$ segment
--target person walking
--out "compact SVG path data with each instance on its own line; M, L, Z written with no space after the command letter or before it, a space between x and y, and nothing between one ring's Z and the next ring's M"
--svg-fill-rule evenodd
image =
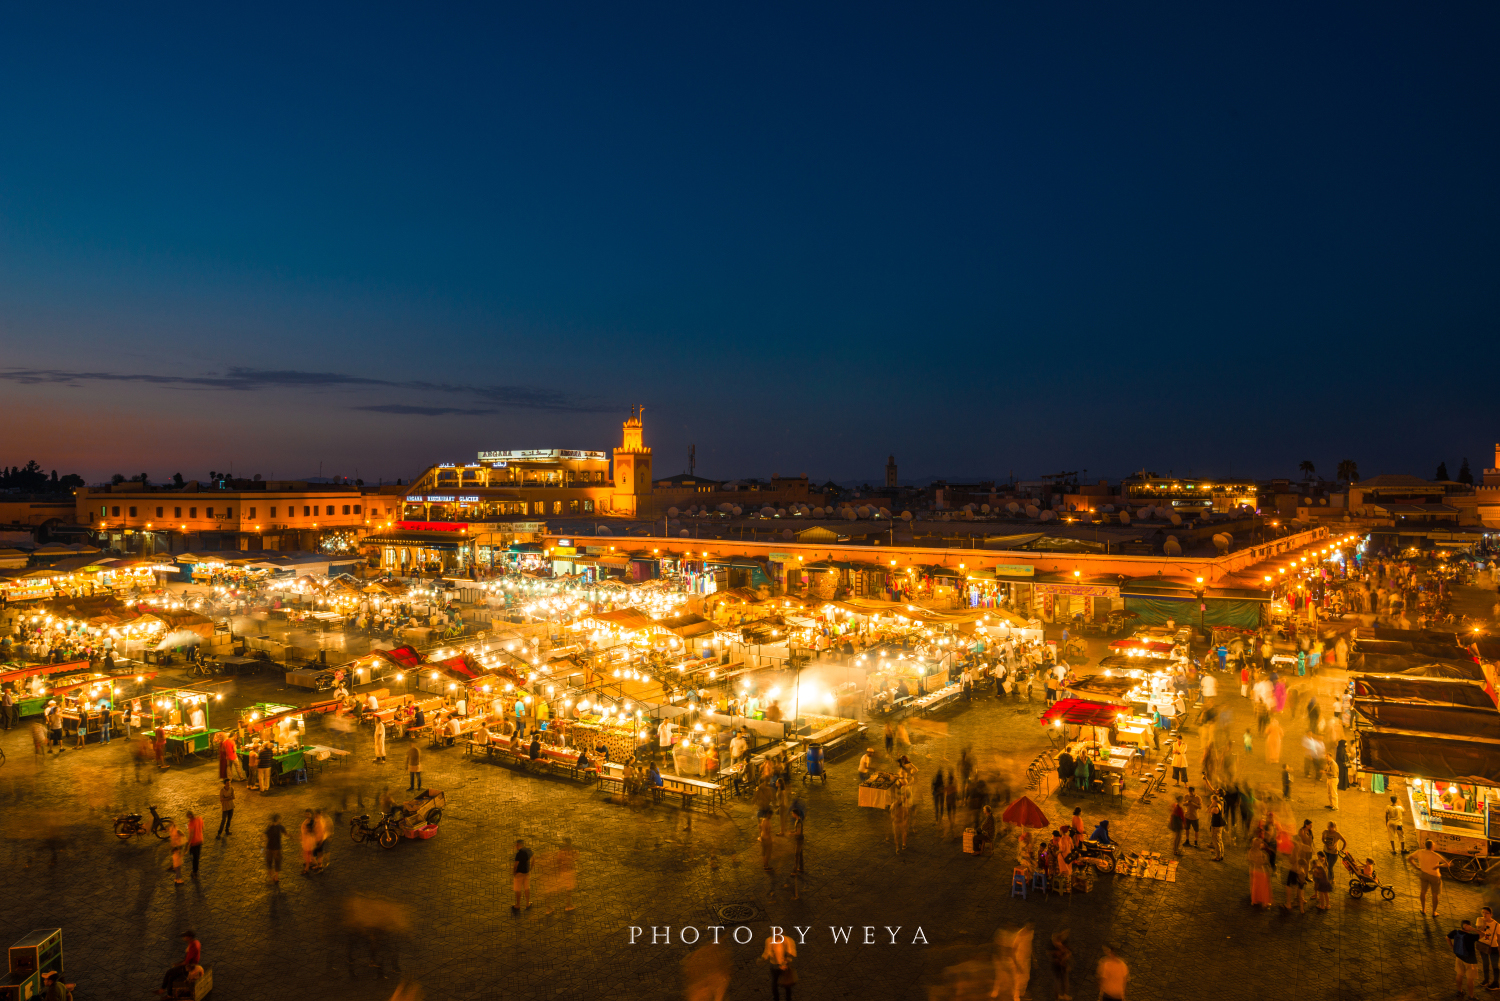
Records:
M1430 891L1433 899L1432 908L1432 916L1437 916L1439 896L1441 891L1441 881L1440 868L1449 864L1445 858L1433 849L1433 841L1429 839L1424 842L1424 847L1409 854L1406 858L1407 863L1418 869L1420 882L1419 897L1419 913L1425 913L1427 895Z
M386 728L383 720L377 719L375 724L374 737L374 760L378 763L386 763Z
M1384 811L1384 821L1392 853L1405 853L1404 834L1404 809L1397 796L1393 795L1389 797L1389 804Z
M1339 793L1340 789L1339 774L1336 768L1334 759L1331 754L1325 754L1323 761L1323 775L1326 785L1328 802L1326 808L1337 811L1339 807Z
M152 745L154 757L158 769L164 770L169 767L164 759L166 740L165 730L159 725L154 729Z
M1273 716L1266 730L1264 749L1266 762L1273 765L1278 764L1282 750L1284 735L1284 730L1278 719Z
M256 759L257 788L261 794L268 794L271 787L271 773L274 756L272 744L262 743L259 748Z
M87 704L80 700L78 711L78 721L76 733L75 749L81 749L85 746L88 727L90 717Z
M1295 899L1298 914L1305 912L1305 905L1304 888L1307 881L1307 874L1305 863L1297 858L1288 867L1288 872L1285 883L1285 902L1282 910L1291 911Z
M956 820L956 809L958 793L958 786L954 770L950 767L944 787L944 806L946 817L945 834L951 836L953 827Z
M221 810L221 819L216 836L216 840L220 839L230 833L235 804L235 793L230 779L226 777L222 779L219 791L219 799Z
M187 844L192 863L192 876L196 878L198 876L204 836L204 823L202 815L188 809L187 814L188 821Z
M890 815L892 823L893 840L898 853L905 850L908 832L910 808L906 804L905 797L897 790L890 808Z
M1224 835L1226 824L1224 813L1223 797L1216 793L1211 796L1210 803L1210 817L1212 860L1221 863L1224 859Z
M15 724L13 714L15 710L15 700L13 690L7 686L0 695L0 724L5 731L9 731Z
M406 765L410 776L409 785L409 791L417 790L421 786L422 778L421 750L418 744L414 742L409 745L406 760Z
M1271 906L1272 898L1268 869L1268 857L1264 841L1261 837L1255 836L1250 839L1247 855L1250 874L1250 895L1252 907Z
M314 851L316 847L316 833L312 809L306 809L304 813L304 819L299 825L299 842L303 863L303 867L300 874L307 877L311 874L314 860Z
M1455 972L1458 995L1473 1000L1478 966L1475 948L1480 938L1469 920L1465 919L1461 923L1460 928L1447 933L1455 959Z
M1072 955L1068 940L1070 932L1065 929L1053 934L1048 952L1057 989L1057 1001L1071 1001L1069 981Z
M169 822L168 838L171 849L171 866L175 884L181 884L185 881L181 877L180 872L183 861L183 851L186 841L186 837L174 820Z
M1330 907L1330 894L1333 888L1330 872L1324 864L1321 857L1312 864L1311 877L1315 894L1315 904L1318 910L1326 912Z
M1184 814L1184 843L1190 832L1192 840L1191 845L1196 848L1202 847L1199 842L1200 834L1199 812L1202 806L1202 799L1196 794L1195 787L1189 785L1187 797L1183 800Z
M757 837L760 847L763 867L764 871L771 871L772 834L771 827L772 810L767 806L761 808L758 812L758 832Z
M1171 756L1173 785L1186 786L1188 782L1187 765L1188 761L1185 746L1185 741L1179 738L1176 742Z
M1097 978L1100 990L1099 1001L1125 1001L1129 971L1128 966L1110 944L1102 945L1103 954L1097 966Z
M278 886L282 862L282 843L287 832L280 822L280 814L273 813L270 818L270 823L265 831L265 859L269 881Z
M941 768L936 768L931 785L931 793L933 802L935 823L940 825L943 821L943 810L945 791L945 785L943 773Z
M793 987L797 982L797 974L793 966L796 955L796 945L791 937L774 933L766 939L760 960L769 964L772 994L772 1001L776 1001L784 996L785 1001L792 1001Z
M1492 908L1487 905L1482 908L1476 931L1479 936L1477 950L1481 965L1480 974L1480 985L1488 990L1500 990L1500 923L1495 920Z
M1347 845L1346 839L1338 831L1334 822L1330 821L1327 827L1321 834L1327 866L1331 874L1335 871L1339 854Z
M1177 795L1169 817L1168 826L1173 835L1173 855L1182 855L1181 847L1185 825L1185 812L1183 806L1183 799L1182 795Z
M513 898L512 912L518 915L523 908L530 908L530 878L533 853L525 844L523 839L516 839L515 844L516 851L513 860Z

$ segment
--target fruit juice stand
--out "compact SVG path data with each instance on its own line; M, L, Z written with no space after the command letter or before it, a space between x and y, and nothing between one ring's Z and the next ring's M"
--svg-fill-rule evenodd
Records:
M213 749L213 737L220 731L209 726L208 707L211 702L222 700L222 696L194 689L155 690L148 696L132 702L132 710L139 701L142 718L141 730L159 730L165 733L167 750L179 759L186 756L208 753Z

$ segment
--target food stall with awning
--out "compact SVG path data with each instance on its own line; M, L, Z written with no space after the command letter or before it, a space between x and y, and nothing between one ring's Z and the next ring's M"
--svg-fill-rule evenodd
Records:
M1054 703L1040 715L1041 724L1055 728L1067 738L1066 726L1077 727L1063 749L1077 761L1087 761L1092 772L1096 773L1102 786L1107 787L1112 795L1119 795L1123 789L1125 772L1134 752L1117 749L1116 735L1120 726L1129 723L1128 709L1118 704L1066 697ZM1084 739L1082 732L1087 727L1092 733L1091 739Z
M1472 680L1426 677L1360 674L1352 678L1356 709L1362 700L1381 700L1438 705L1466 706L1494 710L1497 704L1489 692Z
M1359 766L1363 771L1406 778L1409 804L1418 842L1431 838L1437 851L1451 854L1489 857L1500 832L1500 737L1378 727L1359 730L1357 737ZM1472 717L1470 710L1458 710L1451 726L1471 725ZM1429 712L1452 713L1456 711L1429 708ZM1492 724L1484 732L1496 732Z

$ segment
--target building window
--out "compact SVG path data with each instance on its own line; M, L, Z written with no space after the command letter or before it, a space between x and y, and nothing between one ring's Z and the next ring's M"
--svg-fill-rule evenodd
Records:
M179 505L179 507L174 507L174 518L182 518L182 509Z
M335 512L335 508L334 505L327 505L326 510L328 516L333 516Z
M210 518L214 517L214 507L205 507L205 517Z
M343 505L343 515L350 515L350 505Z
M559 499L559 501L553 501L553 514L562 514L562 503Z
M362 507L361 505L356 504L353 508L354 513L357 515L361 513Z
M582 501L583 509L583 513L590 514L594 512L594 501L590 499L586 499Z
M108 510L107 506L101 506L99 514L100 517L108 517Z
M112 507L111 516L116 517L120 516L120 508L121 507L117 506Z
M310 507L304 504L304 517L310 516Z
M568 512L571 514L575 514L579 513L579 501L576 499L572 499L568 501Z
M129 508L129 516L133 518L137 516L137 509L134 505Z
M89 521L91 525L95 520L95 516L94 512L90 511L89 514Z
M224 518L233 518L234 514L234 508L226 508Z
M196 519L197 515L197 509L195 506L189 508L189 517L195 519Z
M257 508L253 507L249 509L248 516L252 520L256 518Z
M159 518L163 517L164 508L159 506L156 509L156 517Z
M270 508L270 518L275 519L277 516L277 509L275 505Z

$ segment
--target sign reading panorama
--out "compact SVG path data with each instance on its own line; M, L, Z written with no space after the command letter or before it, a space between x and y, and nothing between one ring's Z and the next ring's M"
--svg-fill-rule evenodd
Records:
M601 451L588 451L564 449L530 449L522 450L487 451L478 453L479 462L539 461L565 459L585 459L604 460L608 457Z

